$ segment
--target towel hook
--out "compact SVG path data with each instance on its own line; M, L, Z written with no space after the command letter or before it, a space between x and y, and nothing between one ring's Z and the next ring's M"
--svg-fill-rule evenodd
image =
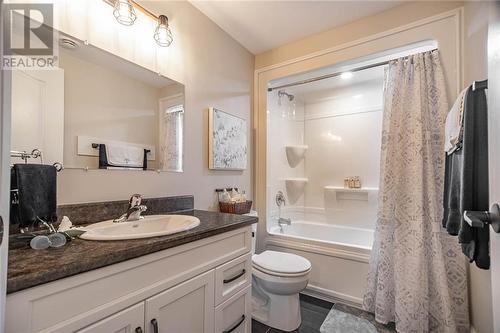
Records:
M500 206L496 203L491 206L490 211L464 211L463 217L468 224L472 227L483 228L489 224L493 229L496 233L500 233Z

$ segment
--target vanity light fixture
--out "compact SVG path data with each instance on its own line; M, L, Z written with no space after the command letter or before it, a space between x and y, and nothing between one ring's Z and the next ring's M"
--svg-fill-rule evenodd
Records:
M119 23L128 26L132 26L137 18L137 16L135 12L134 7L128 0L115 0L113 14L116 19Z
M173 39L172 33L170 29L167 16L163 15L158 16L153 13L138 3L134 0L102 0L114 8L113 13L114 16L119 23L128 26L133 25L137 18L135 10L138 10L154 20L158 23L153 36L157 44L163 47L167 47L172 43Z
M169 27L168 18L168 17L164 15L160 15L158 19L158 24L155 30L154 35L154 39L156 40L157 44L163 47L167 47L171 44L173 40L172 33Z

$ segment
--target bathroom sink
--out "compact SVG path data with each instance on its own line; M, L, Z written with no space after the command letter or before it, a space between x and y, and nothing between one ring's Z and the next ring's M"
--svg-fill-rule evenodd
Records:
M151 215L137 221L115 223L111 220L95 223L83 228L86 232L79 237L87 240L117 240L136 239L162 236L176 233L192 229L200 224L200 220L196 217L185 215Z

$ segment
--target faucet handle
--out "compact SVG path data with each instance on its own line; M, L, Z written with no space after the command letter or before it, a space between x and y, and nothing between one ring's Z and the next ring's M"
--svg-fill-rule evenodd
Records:
M141 205L142 197L140 194L133 194L130 199L129 202L130 207L133 207Z
M276 195L275 200L278 207L285 206L286 204L286 202L284 194L281 190L279 190Z

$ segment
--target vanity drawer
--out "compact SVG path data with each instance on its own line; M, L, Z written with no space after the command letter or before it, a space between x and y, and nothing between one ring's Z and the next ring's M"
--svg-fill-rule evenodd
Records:
M238 292L215 309L215 333L251 333L251 285L249 285L242 290Z
M251 283L252 269L251 254L249 253L217 267L215 273L215 303L216 305L220 304Z

